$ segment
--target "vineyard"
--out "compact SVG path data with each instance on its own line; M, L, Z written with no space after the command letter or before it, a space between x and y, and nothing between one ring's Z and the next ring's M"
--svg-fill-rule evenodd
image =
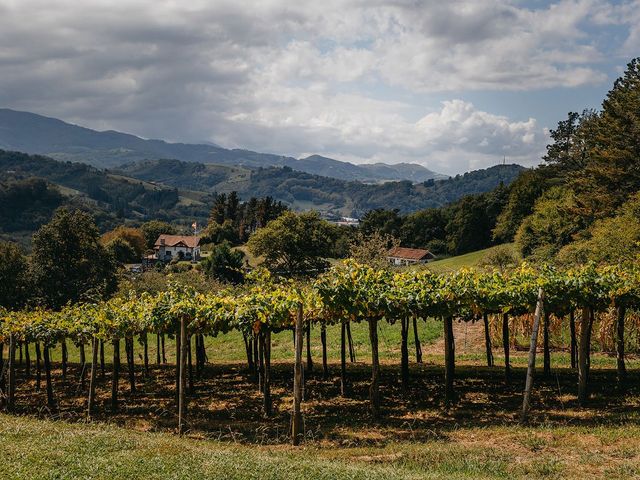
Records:
M421 387L413 382L409 369L409 337L414 336L416 361L422 362L416 323L428 318L440 320L444 338L444 380L439 387L446 406L457 402L454 321L480 323L484 329L487 367L493 366L494 343L499 339L504 353L504 382L513 382L510 354L514 335L532 339L522 420L526 420L532 386L539 330L544 375L551 371L550 336L567 330L567 347L578 385L577 395L580 406L587 404L589 397L592 344L616 351L616 381L620 393L627 389L625 350L637 350L639 338L637 310L640 306L640 270L636 267L597 267L591 264L571 271L525 265L509 272L465 270L443 275L425 271L389 272L347 261L308 283L274 278L265 271L256 271L245 287L206 295L176 284L161 294L119 297L103 302L71 305L57 312L37 308L21 311L2 311L0 319L1 400L7 412L16 411L16 389L45 387L47 412L59 410L51 357L52 348L61 348L60 375L77 379L79 392L87 392L84 409L89 418L97 413L96 390L100 371L104 379L105 345L112 345L110 413L118 412L120 396L121 345L124 349L129 393L136 393L135 348L142 349L144 375L150 375L149 343L153 340L158 364L165 361L165 342L175 347L175 370L163 370L164 377L173 376L176 426L181 433L192 427L187 403L195 401L198 379L208 363L205 339L238 331L243 337L247 371L262 397L262 415L267 418L274 414L272 384L272 334L293 331L290 357L294 364L293 389L292 442L297 443L303 436L301 410L305 381L303 369L304 344L307 348L307 368L310 361L310 328L321 330L322 374L328 376L327 328L340 328L340 395L349 396L354 373L346 367L352 357L351 324L362 324L368 328L370 347L369 407L372 420L382 416L385 399L381 394L381 368L378 348L380 324L385 322L400 330L399 390L406 393ZM18 384L16 353L24 351L27 357L21 365L26 371L22 378L35 376L36 382ZM79 365L68 361L69 348L79 348ZM35 346L36 362L29 358L30 346ZM221 376L225 366L217 366L215 371ZM275 366L283 376L282 365ZM522 401L521 392L513 395ZM468 380L469 370L462 375Z

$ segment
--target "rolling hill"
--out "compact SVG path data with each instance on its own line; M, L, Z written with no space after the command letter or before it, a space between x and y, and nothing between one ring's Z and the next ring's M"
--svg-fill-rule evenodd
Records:
M402 180L417 182L447 177L431 171L420 165L402 163L394 165L384 163L357 165L316 155L301 159L240 149L226 149L211 143L193 144L166 142L162 140L151 140L115 131L96 131L37 114L0 108L0 149L45 155L58 160L81 162L100 168L112 168L127 163L152 159L175 159L190 162L252 168L279 166L286 166L299 171L346 180L357 180L369 183Z

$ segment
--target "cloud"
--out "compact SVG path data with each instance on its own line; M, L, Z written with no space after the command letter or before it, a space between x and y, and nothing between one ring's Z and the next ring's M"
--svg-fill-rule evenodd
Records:
M494 163L504 156L528 164L536 162L546 140L542 127L524 112L518 120L477 110L472 104L460 100L466 91L523 92L548 88L572 88L605 82L601 62L611 48L596 41L589 31L614 25L624 29L616 48L629 50L640 34L639 2L605 3L594 0L564 0L545 7L529 6L521 2L477 1L428 2L367 0L308 2L268 0L246 4L232 0L193 0L189 2L146 0L109 1L33 0L0 0L0 105L47 114L95 128L124 130L148 137L187 141L209 140L224 145L294 155L312 152L357 161L417 161L449 173Z

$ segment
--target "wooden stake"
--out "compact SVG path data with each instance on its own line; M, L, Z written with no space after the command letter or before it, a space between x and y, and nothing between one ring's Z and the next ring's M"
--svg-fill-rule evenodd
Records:
M443 320L444 328L445 363L445 401L446 405L451 405L455 399L454 385L455 363L455 343L453 329L453 318L450 315Z
M494 362L492 350L491 339L490 335L488 314L484 312L483 317L484 329L485 341L485 345L487 364L488 367L494 367Z
M181 436L185 431L186 414L186 400L185 396L187 367L187 329L186 320L183 316L180 323L180 351L179 374L178 412L178 432Z
M539 289L537 302L530 345L528 361L528 365L521 417L520 421L524 424L527 420L530 407L530 401L532 389L535 370L535 364L537 343L540 321L544 308L544 293L542 289Z
M90 374L90 381L88 401L87 408L87 416L91 417L95 401L96 382L98 362L98 358L99 342L95 336L92 340L92 362Z
M118 410L118 386L119 380L120 358L120 343L119 339L113 339L113 354L112 377L112 390L111 401L112 411L115 412Z
M303 319L302 304L300 304L297 311L295 329L295 345L294 368L294 395L293 404L292 427L292 444L295 446L299 445L302 428L302 421L301 408L303 384L302 371L303 371L302 364L303 324Z
M592 322L592 317L588 307L583 307L582 312L582 318L580 328L580 342L578 356L578 376L579 380L578 391L578 401L580 406L585 406L588 398L589 357L590 341Z
M416 353L416 363L422 363L422 354L421 343L419 339L417 321L417 317L413 316L413 326L414 338Z
M624 305L617 306L616 338L617 376L618 388L623 388L626 379L625 352L624 336L625 324L625 319L626 309Z
M341 375L340 377L341 395L345 397L347 388L346 383L346 322L343 320L341 323Z
M401 323L401 381L403 390L406 390L408 388L409 380L409 360L408 345L409 323L409 317L404 317L400 319Z
M371 412L374 417L378 417L380 414L380 407L381 403L379 390L380 372L378 346L378 337L377 326L378 322L376 318L370 318L368 322L369 324L369 330L371 347L372 361L372 378L370 388L370 404Z
M327 379L329 375L328 369L327 356L327 343L326 324L322 323L321 326L321 336L322 352L323 374L323 379Z
M505 369L505 383L510 386L511 380L510 355L510 345L509 324L508 322L509 318L507 313L503 313L503 320L502 328L503 338L504 359Z

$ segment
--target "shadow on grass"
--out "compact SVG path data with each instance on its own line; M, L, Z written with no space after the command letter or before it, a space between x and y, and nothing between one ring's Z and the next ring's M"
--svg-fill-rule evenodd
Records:
M339 365L330 365L330 377L323 380L321 367L306 375L304 409L305 433L309 439L348 446L379 445L398 440L424 441L437 439L446 440L451 430L517 424L522 401L525 368L513 368L511 385L505 385L503 370L499 367L457 366L455 385L458 400L454 406L445 409L443 393L443 368L437 365L411 364L410 387L404 392L401 386L398 365L382 364L381 390L383 406L382 416L375 420L368 412L369 365L359 363L348 365L349 394L340 397L339 380ZM189 395L188 422L190 435L246 443L282 443L288 440L293 381L291 363L277 363L272 366L273 415L266 419L262 413L262 397L252 376L242 364L209 365L195 382L195 391ZM639 423L640 375L635 371L629 372L625 392L616 391L615 371L600 369L591 371L591 396L588 407L580 408L576 402L577 372L570 369L558 368L546 379L538 371L534 384L531 418L531 425L560 426L589 426ZM119 386L119 410L113 413L110 406L111 380L109 371L104 379L98 378L96 420L140 430L172 431L176 428L175 369L172 365L153 366L148 376L140 369L136 370L137 394L129 394L127 368L123 363ZM70 365L67 380L63 381L58 366L54 367L54 390L59 409L55 412L47 411L43 377L42 389L36 393L33 365L31 377L26 379L23 366L18 369L16 413L24 415L51 416L69 421L85 420L86 391L79 391L77 379L80 373L77 365Z

